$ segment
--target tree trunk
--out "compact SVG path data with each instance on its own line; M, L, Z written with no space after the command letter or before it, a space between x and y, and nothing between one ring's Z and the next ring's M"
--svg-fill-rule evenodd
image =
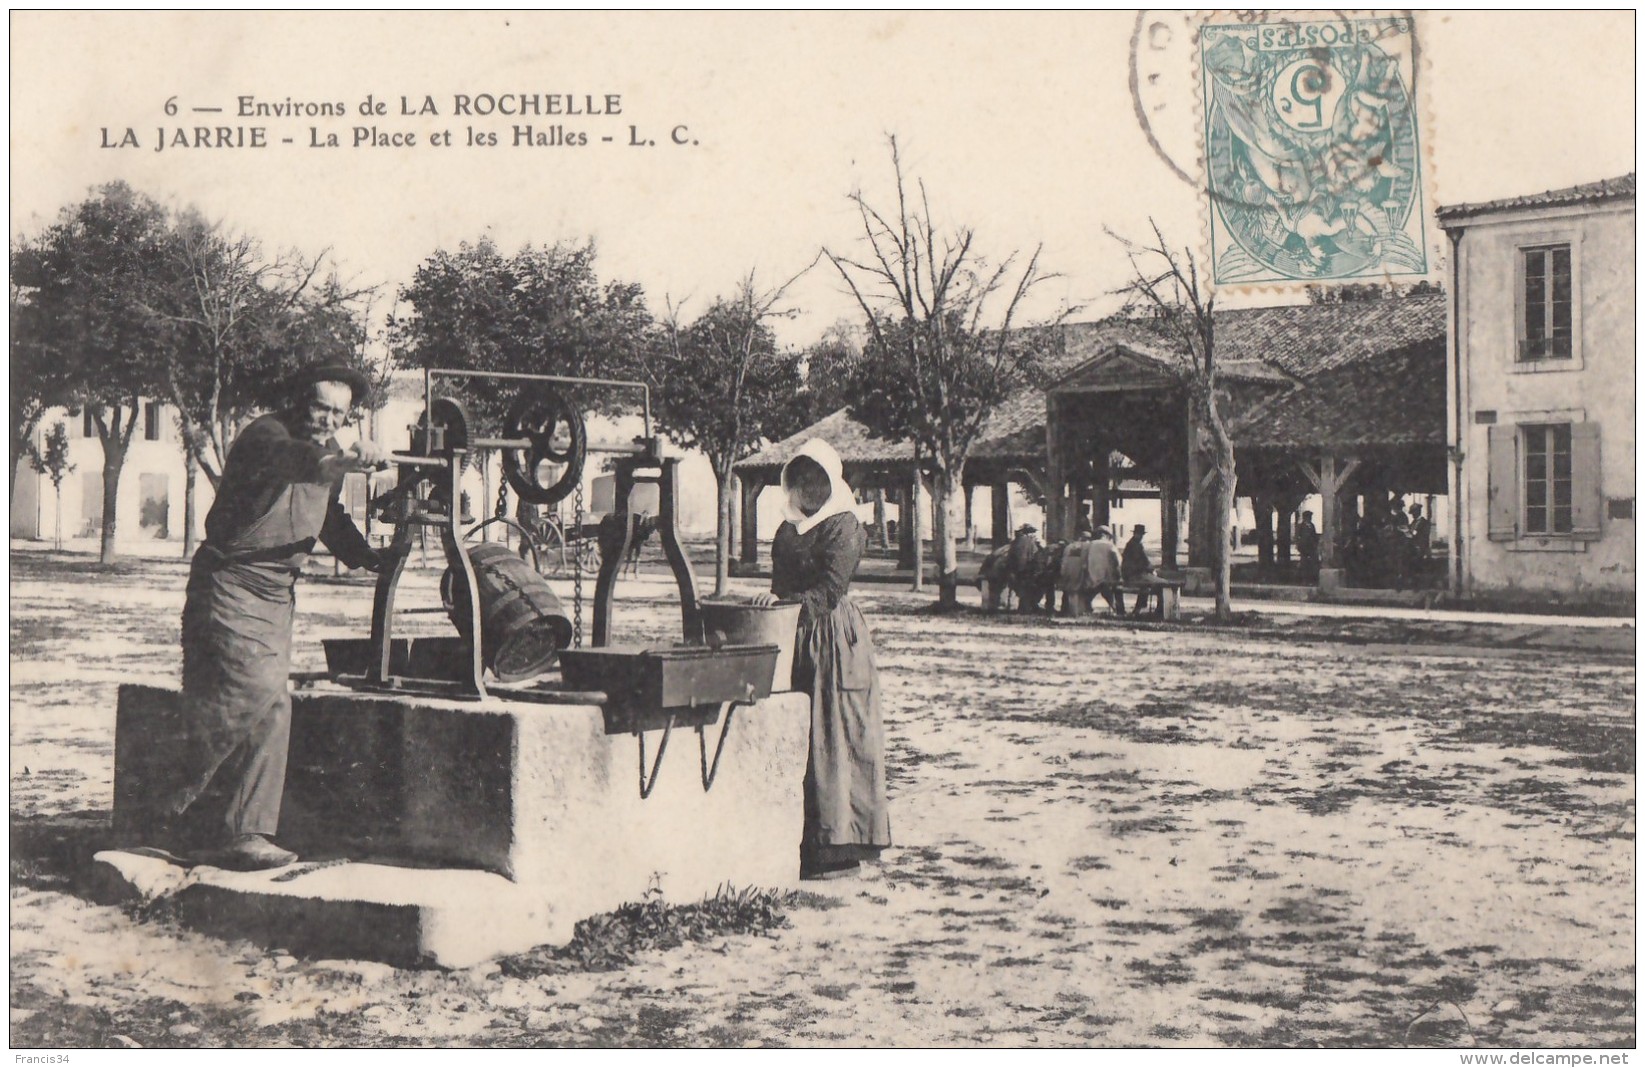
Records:
M184 559L191 559L196 547L196 531L197 519L196 490L199 466L192 449L185 440L184 448L185 468L183 554Z
M116 562L117 503L118 487L125 457L126 449L116 435L111 434L104 442L102 525L100 548L100 564L109 565Z
M732 503L735 491L733 466L728 457L723 463L716 465L717 499L717 519L715 577L715 596L724 596L728 591L729 569L733 543L732 539L733 525Z
M54 481L54 550L60 552L62 548L61 521L61 502L60 481Z
M1220 621L1232 620L1230 589L1232 554L1229 537L1234 511L1236 480L1234 446L1223 422L1214 392L1208 390L1202 406L1212 449L1206 459L1216 473L1206 497L1211 507L1208 535L1215 590L1215 616Z
M886 527L887 522L886 511L886 497L884 487L877 484L873 491L874 512L873 517L877 540L881 549L889 549L890 545L888 533Z
M923 474L916 468L910 487L907 523L911 542L913 579L912 580L912 592L924 592L924 548L921 528L922 514L924 510L923 495Z
M947 611L958 608L958 565L957 558L961 509L965 495L963 487L963 464L939 470L933 480L934 541L938 559L939 606Z

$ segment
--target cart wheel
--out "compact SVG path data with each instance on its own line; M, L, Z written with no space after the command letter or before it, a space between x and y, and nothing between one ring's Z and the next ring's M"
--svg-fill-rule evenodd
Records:
M584 574L594 575L598 573L600 566L600 556L597 539L590 537L584 537L578 549L577 565Z
M539 549L540 571L544 574L560 574L565 572L568 564L567 549L561 528L555 523L545 522L538 529L540 542Z

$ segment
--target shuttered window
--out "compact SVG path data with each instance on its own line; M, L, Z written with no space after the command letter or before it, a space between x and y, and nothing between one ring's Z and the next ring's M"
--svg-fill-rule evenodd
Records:
M1522 290L1520 296L1521 318L1519 334L1518 357L1521 362L1573 358L1572 248L1567 244L1521 249Z
M1600 424L1586 422L1489 426L1488 431L1487 470L1487 536L1491 541L1514 541L1520 538L1569 537L1588 540L1600 537L1604 503L1601 492Z
M1525 426L1521 428L1524 438L1524 494L1525 534L1569 534L1572 529L1572 477L1571 428L1570 424Z

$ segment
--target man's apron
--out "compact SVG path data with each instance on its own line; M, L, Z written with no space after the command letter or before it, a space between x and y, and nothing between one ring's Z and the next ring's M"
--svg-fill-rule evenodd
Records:
M291 709L289 688L295 581L323 523L335 488L325 484L301 483L286 486L271 508L224 547L204 543L193 558L182 622L184 735L174 781L165 789L159 807L168 818L180 815L205 792L231 756L237 770L243 767L244 747L277 746L277 767L267 768L273 781L263 791L283 789L284 756ZM217 784L234 797L243 791L242 784ZM275 821L280 807L277 793L272 800ZM274 827L254 827L261 833L273 833Z

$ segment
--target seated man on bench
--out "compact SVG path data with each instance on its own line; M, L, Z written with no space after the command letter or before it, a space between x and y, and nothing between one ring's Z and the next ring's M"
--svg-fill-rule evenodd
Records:
M1139 523L1124 548L1121 565L1121 573L1125 586L1139 589L1131 614L1133 618L1140 616L1152 595L1157 610L1164 615L1164 600L1160 587L1173 585L1170 581L1157 576L1142 541L1147 528Z

